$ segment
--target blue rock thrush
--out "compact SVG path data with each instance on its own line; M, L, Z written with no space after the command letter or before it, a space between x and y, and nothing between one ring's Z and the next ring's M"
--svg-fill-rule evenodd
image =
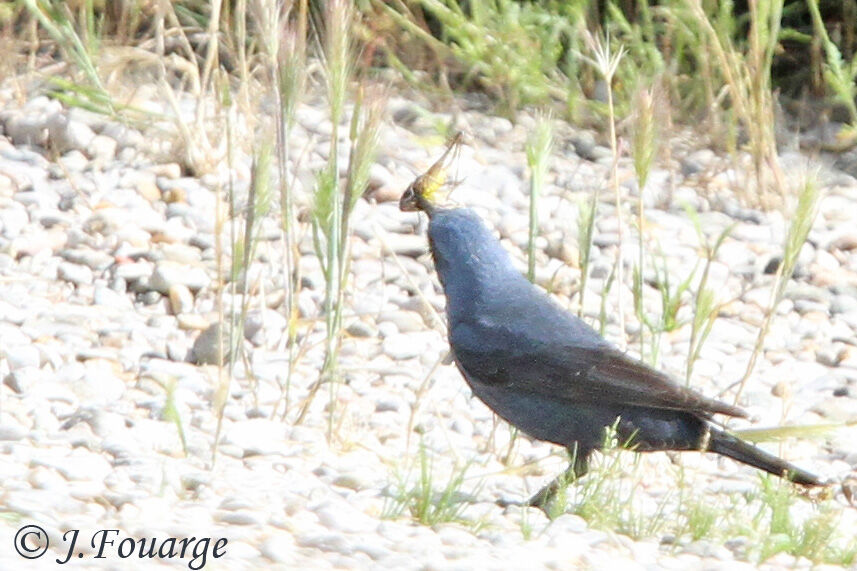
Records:
M461 140L457 137L443 157L410 185L400 200L401 211L424 211L429 217L428 238L435 266L446 297L449 340L455 362L475 395L499 416L532 437L567 447L572 459L569 469L532 497L527 504L544 508L562 486L587 472L590 454L603 446L606 428L615 427L616 437L636 451L704 451L720 454L805 486L824 485L817 477L724 431L711 419L716 413L740 418L748 415L740 408L706 397L673 381L669 376L621 352L580 319L560 307L542 290L532 284L515 268L503 247L471 209L440 206L436 191L447 182L444 162Z

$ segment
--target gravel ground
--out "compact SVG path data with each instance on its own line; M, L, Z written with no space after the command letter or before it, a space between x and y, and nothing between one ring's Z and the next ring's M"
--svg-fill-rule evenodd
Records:
M249 350L228 389L217 461L211 462L220 378L216 362L217 281L215 208L227 177L225 162L208 174L188 177L163 138L36 96L0 90L0 458L0 569L22 565L13 547L16 531L29 524L42 526L52 541L42 566L69 555L70 530L80 530L72 555L80 566L122 567L132 545L122 539L209 537L206 562L188 552L182 564L237 568L336 568L461 569L560 568L749 569L747 541L670 541L663 531L635 540L619 532L596 529L570 513L550 522L539 510L497 507L497 498L522 499L560 471L564 458L557 448L519 436L510 451L510 430L471 395L454 367L439 364L446 354L442 293L433 273L420 216L397 211L397 195L442 151L435 125L452 124L471 134L462 154L454 199L479 211L524 268L527 237L527 185L523 144L533 120L510 121L469 111L445 116L403 99L391 98L377 162L371 169L371 199L356 203L341 358L342 384L319 392L302 423L294 422L324 359L323 280L309 232L301 232L300 353L283 418L287 361L282 239L275 217L264 222L255 261L245 273L253 293L242 340ZM855 472L857 452L857 180L824 166L825 199L740 404L749 410L757 425L851 423L818 439L790 441L777 451L801 466L839 482ZM694 368L693 385L714 396L741 378L754 344L774 276L765 270L780 255L788 220L781 215L742 209L732 197L743 179L730 161L708 150L687 150L676 164L654 170L644 193L647 248L678 284L698 266L702 249L684 204L697 208L703 233L712 238L734 223L710 270L709 284L725 305ZM578 204L607 181L610 156L591 133L559 126L545 194L539 205L538 280L567 304L580 283L576 237ZM718 507L718 498L759 488L755 471L711 455L638 456L635 501L654 505L675 490L680 464L687 488ZM419 473L420 445L432 463L432 480L438 493L463 464L468 468L459 492L466 498L459 522L419 525L408 513L389 518L400 482ZM620 239L614 198L606 189L599 207L585 314L594 324ZM302 161L295 169L298 187L311 188L313 169L324 162L331 130L320 104L300 107L291 143ZM638 194L629 164L619 165L623 204L623 254L630 267L637 259L634 215ZM691 329L687 324L661 337L661 365L682 379ZM621 294L632 352L640 350L630 288ZM837 486L832 502L843 509L840 530L857 529L857 515ZM608 338L619 338L616 286L605 302ZM238 194L247 193L250 159L242 155L233 174ZM809 568L810 561L780 554L764 563L769 568ZM791 178L810 160L798 153L785 153L782 164ZM660 311L659 292L647 284L644 303L652 316ZM175 565L175 560L146 558L146 565ZM688 294L679 319L691 318Z

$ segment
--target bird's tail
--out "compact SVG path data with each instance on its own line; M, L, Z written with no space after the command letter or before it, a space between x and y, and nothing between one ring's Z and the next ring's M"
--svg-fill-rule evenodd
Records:
M820 486L825 485L819 478L811 473L799 468L780 458L766 452L761 449L726 432L712 427L708 444L707 450L726 456L738 461L755 467L780 477L784 477L792 482L806 486Z

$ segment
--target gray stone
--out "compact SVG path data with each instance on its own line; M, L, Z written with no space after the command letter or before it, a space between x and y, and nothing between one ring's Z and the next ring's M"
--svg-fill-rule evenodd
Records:
M428 252L428 247L426 239L422 236L416 235L397 234L399 235L391 235L388 244L393 253L400 256L405 256L415 258L423 255Z
M184 285L192 291L198 291L204 288L210 283L210 279L205 270L199 267L191 267L177 263L168 261L162 261L155 264L155 269L149 281L149 287L163 294L168 294L171 287L175 285Z
M169 260L181 264L198 265L201 260L201 253L199 248L180 243L169 243L161 245L160 251L164 260Z
M359 321L354 321L348 324L345 329L346 333L351 336L361 338L372 337L377 335L377 329L367 322L358 320Z
M212 364L225 363L228 359L229 354L228 333L224 332L222 340L222 359L219 359L218 341L220 333L219 323L213 323L197 337L193 344L190 354L190 361L197 364Z
M228 525L241 525L256 526L264 524L266 518L261 514L252 511L244 510L245 511L225 512L220 512L215 515L216 520Z
M4 424L0 424L0 442L5 441L19 441L26 437L27 433L27 430L16 424L2 423Z
M143 135L138 130L119 123L114 123L110 122L102 131L102 135L112 138L122 147L141 148L145 140Z
M67 242L67 236L64 231L58 229L22 234L13 240L9 249L17 258L23 255L34 256L44 252L56 252L65 246Z
M36 116L30 115L20 115L14 117L5 123L5 132L14 145L25 145L44 146L48 139L47 116L41 115Z
M399 332L404 333L408 333L420 331L425 331L426 327L422 319L417 313L409 311L395 311L393 312L382 312L378 319L379 322L387 322L395 324Z
M60 252L60 256L71 263L84 265L95 271L101 271L107 268L114 263L113 257L102 251L95 250L88 248L76 248L72 249L65 249Z
M61 262L57 268L58 272L57 274L59 278L77 285L87 285L93 283L93 271L88 267L83 265L75 264L68 262Z
M293 564L297 556L294 537L291 533L283 532L277 532L274 529L276 535L270 536L263 541L259 548L261 554L274 563L289 564Z
M320 523L329 529L346 533L371 533L377 525L377 521L371 518L365 514L353 508L349 503L342 501L326 501L318 505L310 508L318 518Z
M74 481L82 481L103 482L106 476L111 472L112 468L105 458L99 454L80 448L75 448L69 453L59 455L55 454L44 455L34 460L34 464L55 469L67 480Z
M681 158L681 172L686 177L701 173L716 163L716 155L709 149L701 149Z
M86 361L85 373L82 378L72 384L71 388L82 401L93 404L100 403L110 403L118 401L126 389L124 381L117 376L118 370L117 363L98 358Z
M844 314L853 313L857 314L857 293L853 293L849 294L839 294L834 296L830 303L829 309L832 314Z
M255 455L287 454L291 449L286 442L286 427L283 422L260 418L255 418L234 423L224 431L223 439L224 443L231 444L243 449L245 457Z
M297 303L299 316L306 319L316 317L319 311L319 306L316 300L316 294L308 290L300 290Z
M88 147L95 137L95 134L89 126L84 123L75 120L71 120L63 112L53 114L48 118L47 125L50 143L55 150L60 153L65 153L68 151L86 151Z
M96 285L93 294L93 302L97 305L117 308L130 309L134 307L128 296L118 292L111 288L101 285Z
M353 545L343 534L333 533L302 533L296 536L296 541L299 546L307 548L314 548L324 552L334 552L346 555L351 555L354 551Z
M382 347L385 354L394 360L399 361L410 359L418 356L423 352L424 348L411 337L411 336L399 333L395 333L386 337L383 342Z
M118 145L116 140L103 135L95 135L86 147L86 153L94 159L103 163L106 163L114 160L116 155Z
M117 277L130 282L139 280L143 278L147 278L151 276L154 270L154 265L148 262L142 261L141 262L121 263L114 265L113 274Z
M578 131L573 134L571 140L575 153L580 157L587 160L594 161L598 158L595 151L597 145L593 133L589 131Z
M175 284L169 287L168 295L170 303L171 311L176 315L192 311L194 307L194 300L193 295L188 287L183 284Z
M7 361L10 370L14 371L23 367L30 367L37 368L41 366L41 355L39 349L33 345L24 345L12 346L7 345L0 347L0 351Z
M33 390L34 387L41 386L42 382L50 377L49 373L33 366L20 367L6 375L3 380L3 384L8 387L17 394L26 394Z
M282 339L287 327L288 323L286 319L280 312L269 310L255 311L248 312L244 327L244 335L247 340L252 342L256 346L266 346L277 342Z

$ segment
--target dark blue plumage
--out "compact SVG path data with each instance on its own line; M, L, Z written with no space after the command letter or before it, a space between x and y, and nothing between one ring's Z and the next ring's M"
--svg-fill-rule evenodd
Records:
M640 451L669 450L706 450L723 454L802 484L819 485L817 477L732 436L710 423L713 413L746 417L741 409L706 397L679 385L664 374L620 352L586 324L556 304L545 292L530 283L514 266L506 251L473 211L462 208L445 209L423 204L430 217L429 241L436 268L446 295L450 345L457 365L476 396L500 416L533 437L568 447L575 455L574 474L584 473L589 453L602 445L605 427L616 425L618 438Z
M639 451L674 450L698 450L718 453L804 485L823 485L817 477L725 432L712 423L713 414L746 417L741 409L703 396L678 384L664 374L620 352L581 320L564 310L517 271L503 247L472 210L461 208L442 208L434 196L446 184L448 161L454 157L463 137L459 134L440 158L410 185L400 199L401 211L424 211L429 217L429 241L436 268L446 295L449 339L456 364L476 396L500 416L532 437L565 446L573 454L570 469L531 498L529 504L545 507L563 483L586 472L590 453L603 445L605 429L615 425L619 440Z

